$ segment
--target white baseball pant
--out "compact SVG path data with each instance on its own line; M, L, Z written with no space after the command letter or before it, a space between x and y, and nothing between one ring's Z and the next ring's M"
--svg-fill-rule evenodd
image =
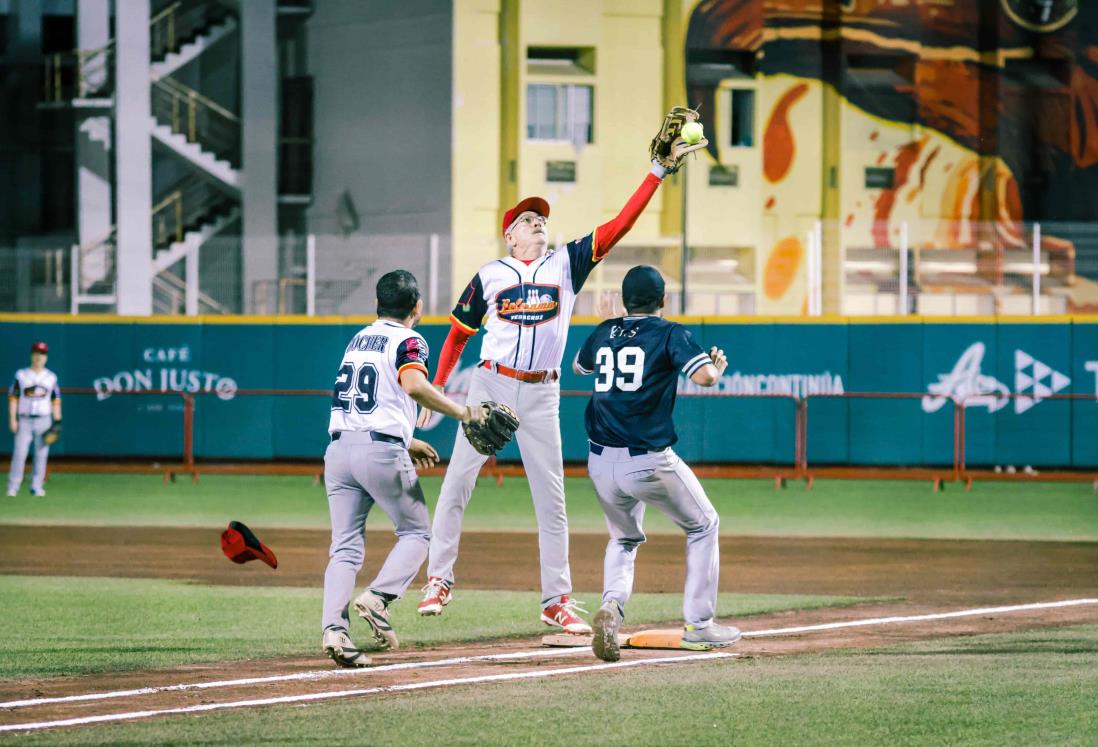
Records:
M25 464L31 444L34 443L34 453L31 486L32 492L43 492L49 449L50 447L43 442L42 436L51 427L52 419L49 414L39 416L19 416L18 427L14 440L14 444L7 485L8 494L18 492L24 477Z
M571 593L568 528L565 499L560 424L560 388L558 382L524 383L479 367L473 373L466 402L470 404L491 400L512 407L519 416L520 424L516 437L529 484L538 525L543 607L558 602L561 596ZM451 458L444 477L434 518L427 574L453 583L463 518L479 473L488 458L475 451L459 427Z
M646 540L642 525L646 505L652 506L666 515L686 533L686 576L684 598L684 616L686 623L703 627L712 621L716 613L719 571L719 518L696 476L671 448L656 452L604 447L593 444L587 466L605 516L610 536L604 560L604 584L603 603L613 598L624 608L632 592L637 547Z

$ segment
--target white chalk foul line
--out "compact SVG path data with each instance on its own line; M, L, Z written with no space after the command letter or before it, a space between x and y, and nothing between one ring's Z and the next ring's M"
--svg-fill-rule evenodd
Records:
M743 637L757 637L776 636L844 628L934 620L1019 612L1026 611L1098 604L1098 599L1077 599L1056 602L1040 603L971 609L958 611L907 616L895 616L842 622L838 622L755 631L743 631Z
M296 695L140 711L0 726L0 732L25 731L119 721L128 721L159 716L328 700L386 693L393 693L443 687L543 678L564 675L658 664L694 662L737 657L735 653L716 652L700 654L681 654L673 656L577 666L542 671L520 672L429 681L389 686Z
M337 677L370 675L384 672L441 667L480 662L503 661L512 659L541 658L591 653L588 647L573 649L543 649L496 654L456 657L437 660L400 663L367 668L315 670L290 674L147 687L124 690L106 691L67 696L47 697L0 702L0 709L11 709L54 704L104 700L169 692L210 689L303 680L316 680Z

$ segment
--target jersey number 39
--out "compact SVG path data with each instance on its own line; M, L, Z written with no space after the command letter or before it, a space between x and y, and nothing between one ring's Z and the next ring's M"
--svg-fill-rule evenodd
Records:
M644 349L631 346L618 349L616 356L611 348L603 347L597 351L595 361L597 367L595 385L595 392L607 392L614 388L626 392L636 391L641 387L645 356Z
M349 413L353 404L355 411L361 414L371 413L376 407L377 371L374 365L370 363L364 363L356 370L353 364L346 362L340 368L333 390L331 410L340 409L345 413Z

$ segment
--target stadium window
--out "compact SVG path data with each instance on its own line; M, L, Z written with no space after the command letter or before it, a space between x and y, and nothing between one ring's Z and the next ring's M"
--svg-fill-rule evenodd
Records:
M580 143L593 143L593 87L588 85L554 84L538 84L529 84L527 95L527 139L534 141L550 141Z
M732 89L731 94L731 108L730 115L731 129L730 146L735 147L754 147L755 91L746 89Z

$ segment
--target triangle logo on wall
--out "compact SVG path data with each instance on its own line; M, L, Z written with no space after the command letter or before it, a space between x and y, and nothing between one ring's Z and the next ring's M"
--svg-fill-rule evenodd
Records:
M1018 348L1015 352L1015 391L1018 396L1015 399L1015 412L1019 414L1024 413L1040 402L1044 398L1060 392L1070 384L1070 378L1047 365Z

